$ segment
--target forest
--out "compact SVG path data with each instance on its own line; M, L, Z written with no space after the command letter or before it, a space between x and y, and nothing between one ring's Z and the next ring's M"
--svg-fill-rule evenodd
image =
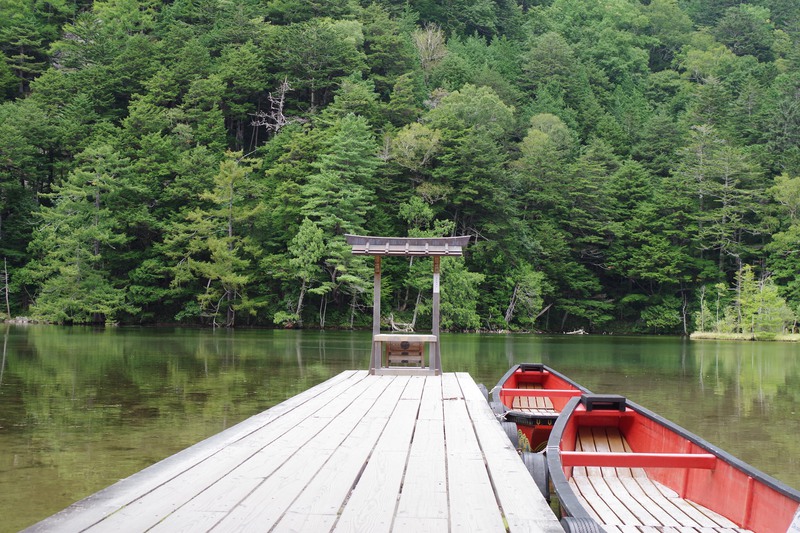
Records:
M352 256L343 235L472 236L464 257L442 261L442 328L453 331L570 331L683 334L698 331L778 333L796 329L800 301L800 4L794 0L335 0L0 0L0 254L2 258L0 318L26 317L51 324L176 324L236 327L361 328L371 322L372 259ZM422 329L430 326L431 266L427 259L385 259L382 308L386 323Z

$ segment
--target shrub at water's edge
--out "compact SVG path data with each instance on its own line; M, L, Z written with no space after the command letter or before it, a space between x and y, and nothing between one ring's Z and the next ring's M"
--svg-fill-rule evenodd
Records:
M792 342L800 342L800 334L795 333L777 334L768 332L752 333L734 333L712 332L695 332L690 335L691 340L725 340L748 341L769 341Z
M769 277L755 278L753 268L745 264L737 274L734 286L729 288L724 282L716 284L713 291L707 291L705 286L700 290L700 310L695 313L696 332L690 336L694 339L709 338L727 340L774 340L797 341L800 336L794 333L797 328L797 316L778 293L777 288Z

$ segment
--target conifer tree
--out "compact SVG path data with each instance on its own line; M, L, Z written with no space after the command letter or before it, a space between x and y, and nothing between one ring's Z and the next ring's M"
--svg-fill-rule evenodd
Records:
M30 252L36 257L21 274L23 281L35 288L36 299L31 309L32 314L47 321L62 323L95 323L114 322L123 313L136 311L126 303L126 289L117 286L108 269L109 256L128 239L120 230L121 224L110 207L115 204L115 198L124 194L128 161L121 159L109 144L95 144L79 156L80 163L63 184L56 186L50 195L54 204L37 212L41 221L30 244Z
M193 291L196 305L188 306L177 318L195 315L207 318L213 326L234 327L237 311L255 314L259 303L252 296L250 291L254 278L251 270L263 253L246 230L263 208L254 174L258 164L254 161L242 158L242 154L229 152L219 166L212 188L201 193L202 206L188 209L182 221L175 222L168 232L164 243L165 255L172 259L173 286L189 284Z

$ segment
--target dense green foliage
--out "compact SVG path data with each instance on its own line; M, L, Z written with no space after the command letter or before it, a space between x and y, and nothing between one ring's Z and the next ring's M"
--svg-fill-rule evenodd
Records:
M27 2L0 0L0 252L5 260L11 313L62 323L114 322L349 327L365 325L371 319L371 263L348 253L344 233L423 236L465 234L475 237L464 260L442 264L442 326L449 328L684 332L693 328L777 331L793 325L800 306L800 111L800 4L781 0L755 0L747 4L707 0L383 1L348 0L211 2L178 0L166 4L136 0ZM423 327L430 319L430 263L386 261L382 309L396 321Z

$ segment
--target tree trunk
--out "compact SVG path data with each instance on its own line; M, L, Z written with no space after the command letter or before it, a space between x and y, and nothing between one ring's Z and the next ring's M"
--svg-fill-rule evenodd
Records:
M226 293L226 306L227 310L226 315L226 327L229 328L234 326L235 318L235 311L233 307L234 296L229 289Z
M407 309L409 296L410 296L410 287L406 286L405 296L401 305L399 309L399 311L403 312ZM413 256L411 256L409 260L409 271L413 265Z
M517 300L517 296L519 288L519 283L516 283L513 292L507 309L504 318L506 325L510 324L513 317L513 313L514 313Z
M739 260L738 269L737 282L736 287L737 295L736 300L737 318L739 329L739 333L744 333L744 329L742 309L742 299L741 301L742 293L742 264Z
M357 294L358 293L354 292L351 302L351 310L349 322L349 326L352 331L354 323L354 319L357 303Z
M684 336L688 336L688 304L689 306L688 298L685 292L683 292L682 305L682 312L683 334ZM701 304L701 318L703 313Z
M240 150L244 149L244 120L236 120L236 132L235 136L237 148Z
M4 287L5 299L7 315L8 319L11 319L10 305L9 298L9 283L7 265L7 260L4 256Z
M534 322L540 318L540 317L546 313L548 313L549 309L555 304L551 303L550 303L537 314L534 318Z
M99 186L95 193L95 229L99 224L100 197ZM93 252L95 257L99 256L100 248L100 244L99 240L95 239L94 242Z
M303 280L300 293L296 307L295 314L298 318L298 322L302 323L301 316L302 309L303 305L304 296L307 288L306 280Z
M415 330L415 325L418 313L419 306L421 299L421 295L423 294L419 290L416 300L414 311L412 318L411 324L412 330Z

